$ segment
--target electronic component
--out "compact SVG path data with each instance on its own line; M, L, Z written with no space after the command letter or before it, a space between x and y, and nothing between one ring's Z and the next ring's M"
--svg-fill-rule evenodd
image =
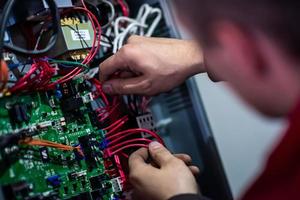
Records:
M71 98L64 100L61 101L61 107L64 112L69 112L80 109L80 107L84 106L83 105L83 101L82 98L71 97Z
M108 178L105 174L103 176L103 174L95 177L91 177L89 180L91 187L92 190L98 190L103 188L103 182L109 179Z
M25 104L13 104L9 110L9 113L12 124L16 125L16 124L18 125L24 122L26 123L29 122L30 117L28 112L29 110L29 106Z
M73 60L81 60L85 59L88 53L87 53L86 49L90 49L93 45L93 41L95 32L92 27L92 25L90 21L86 21L84 22L80 19L75 17L71 17L69 18L65 18L61 19L61 31L58 36L58 41L55 46L49 53L50 56L55 57L60 56L64 54L69 52L70 56Z
M93 150L90 143L90 138L87 134L86 136L79 137L78 139L81 149L82 149L85 156L85 160L88 165L88 166L92 168L97 166L96 163L95 154L94 156Z
M156 132L157 131L155 126L154 124L153 115L150 113L136 117L136 121L139 128L142 128ZM142 137L149 137L149 134L145 133L142 133Z
M54 175L52 176L51 176L46 179L49 184L54 187L58 187L61 183L61 179L59 175Z
M67 25L66 23L66 21L62 27L62 31L64 39L66 45L66 49L69 51L82 49L91 48L92 46L92 41L94 33L92 29L92 27L90 23L79 23L74 25L72 24Z
M94 99L92 93L88 93L87 95L83 96L82 97L83 103L89 103L93 101Z
M84 178L86 177L87 173L86 171L81 171L79 172L70 172L68 175L69 180L72 181Z
M112 188L113 186L113 191L117 193L122 191L123 187L122 189L122 182L120 178L120 177L112 179L111 178Z
M71 83L73 82L67 82L69 83L64 83L57 87L59 88L55 91L60 91L61 93L61 98L64 98L65 99L76 95L77 91L75 87L74 88L74 84Z
M46 147L43 147L39 149L40 154L41 158L41 159L44 163L48 163L50 160L48 150Z

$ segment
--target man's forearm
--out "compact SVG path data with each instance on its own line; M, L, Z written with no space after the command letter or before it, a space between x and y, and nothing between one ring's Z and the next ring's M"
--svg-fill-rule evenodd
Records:
M204 60L203 53L201 49L197 44L196 42L187 40L177 40L178 46L177 48L180 48L180 45L182 50L181 49L182 56L181 54L182 60L181 58L182 65L186 66L186 73L188 77L201 73L205 73L206 71L204 64Z

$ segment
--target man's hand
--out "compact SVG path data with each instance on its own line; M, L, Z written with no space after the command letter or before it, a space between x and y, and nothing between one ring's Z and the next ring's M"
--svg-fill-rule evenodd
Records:
M204 71L202 54L195 43L188 41L172 39L156 38L151 38L136 36L131 36L128 40L127 44L114 55L109 58L100 65L100 81L104 84L103 89L106 93L113 94L130 94L153 95L170 90L184 82L188 77Z
M198 188L193 173L195 174L199 173L199 169L194 166L188 167L186 163L190 163L192 159L188 156L183 154L177 155L177 157L172 155L167 149L157 142L154 142L149 145L149 151L155 165L145 162L149 159L148 150L144 148L137 151L131 155L129 159L130 177L130 181L134 188L137 193L143 195L143 199L160 200L166 200L176 195L181 194L198 194Z

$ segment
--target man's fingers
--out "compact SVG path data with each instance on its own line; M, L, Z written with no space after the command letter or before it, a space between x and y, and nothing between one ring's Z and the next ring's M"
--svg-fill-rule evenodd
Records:
M192 159L189 155L185 154L174 154L175 157L183 161L183 163L184 161L186 165L191 165L192 163Z
M124 79L136 77L136 76L137 75L132 72L123 71L119 73L118 76L119 78Z
M153 167L147 163L147 159L149 158L148 149L144 148L142 148L130 155L129 160L129 179L131 183L134 187L138 187L142 184L141 183L146 176L147 178L148 173L151 174L155 171L152 171L157 169Z
M123 78L114 79L104 82L103 86L103 90L105 93L112 94L147 94L147 92L149 92L151 87L151 83L143 76L138 77L129 78L121 79Z
M99 77L100 81L103 82L107 80L108 80L108 78L116 72L125 68L127 67L124 64L124 62L121 57L117 54L114 55L110 57L100 64Z
M194 166L189 166L190 171L192 172L194 176L198 176L200 173L200 169L198 167Z
M191 165L192 163L192 159L189 155L185 154L174 154L175 157L183 161L189 168L193 174L194 175L196 176L200 174L200 170L197 166L193 166Z
M145 37L137 35L133 35L129 37L127 41L127 44L139 44L137 45L148 43L152 45L155 44L159 43L164 44L168 44L172 45L172 44L174 41L174 39L161 38L155 37Z
M149 156L148 151L146 148L142 148L138 150L131 154L129 158L129 167L130 171L134 171L135 168L142 166L147 166L146 160L147 160Z
M99 77L101 82L103 82L109 79L111 75L112 75L116 72L123 71L132 71L132 67L138 68L139 65L135 65L138 61L140 57L140 53L138 49L133 45L125 45L114 55L110 57L100 64L100 70ZM134 69L135 72L137 72L141 69Z
M157 165L161 167L169 163L174 156L161 144L157 142L153 142L149 144L149 149L151 156Z

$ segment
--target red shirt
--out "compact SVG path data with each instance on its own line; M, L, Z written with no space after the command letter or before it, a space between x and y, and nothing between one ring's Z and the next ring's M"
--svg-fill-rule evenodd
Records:
M250 188L246 193L242 199L243 200L293 200L300 199L300 104L289 117L289 127L279 145L275 149L271 155L268 160L265 168L261 175Z

